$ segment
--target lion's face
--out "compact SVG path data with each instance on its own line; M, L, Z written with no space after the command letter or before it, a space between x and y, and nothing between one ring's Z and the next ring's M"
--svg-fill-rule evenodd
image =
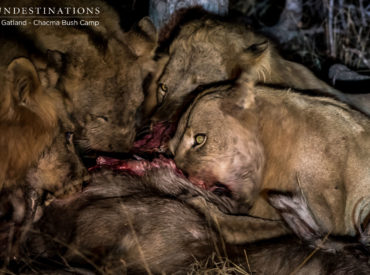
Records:
M126 62L102 64L98 63L103 62L102 58L95 57L96 62L92 70L85 67L80 69L85 73L80 78L80 74L74 74L69 78L65 80L67 92L72 95L73 113L78 122L78 126L76 134L76 139L79 145L84 149L89 149L101 151L107 151L124 152L129 150L133 141L135 134L135 120L136 112L140 105L143 99L142 83L143 79L139 65L132 60L131 64L127 61L127 57L120 56L116 58ZM77 82L77 86L73 85Z
M156 102L158 107L152 119L158 121L166 120L171 118L183 104L191 99L191 92L201 85L227 79L228 75L223 62L222 52L212 45L200 42L189 45L180 46L173 49L168 58L168 61L164 68L161 76L157 81L153 88L156 96Z
M60 78L59 84L66 93L71 102L72 116L77 122L76 133L76 141L83 150L92 150L114 152L126 152L131 148L135 135L136 119L137 111L144 98L143 83L151 68L153 50L155 46L155 41L147 41L141 38L139 33L131 31L121 39L127 39L126 44L114 37L107 40L103 50L90 42L85 34L81 34L78 42L79 48L74 44L69 46L65 51L63 58L65 63Z
M198 91L193 91L199 86L232 79L236 78L242 70L248 70L251 66L255 67L257 63L259 64L267 52L268 46L266 38L257 35L244 27L234 24L224 23L214 20L200 20L188 24L182 27L180 32L177 37L173 40L169 48L168 54L163 54L158 61L160 73L154 79L149 91L146 101L151 101L147 105L146 114L154 110L151 117L152 121L161 121L168 120L175 121L179 118L177 116L182 110L183 106L188 104L196 95Z
M197 181L206 188L212 190L225 186L231 193L234 199L246 201L250 200L259 188L259 182L264 159L263 154L263 150L254 130L253 121L253 116L250 117L251 125L245 125L243 121L227 112L224 107L225 94L234 92L229 86L224 87L220 87L199 95L195 101L181 118L175 136L170 142L170 149L174 155L176 164L179 168L184 170L190 177Z

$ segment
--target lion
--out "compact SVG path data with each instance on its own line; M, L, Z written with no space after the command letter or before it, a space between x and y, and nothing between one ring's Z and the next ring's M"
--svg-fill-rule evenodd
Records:
M0 142L2 161L0 165L1 195L8 197L2 199L2 207L10 202L13 221L20 222L26 218L32 218L35 213L37 206L41 203L40 199L44 193L49 193L58 198L81 189L83 181L88 178L87 171L76 152L72 138L74 129L72 122L66 121L67 117L60 92L51 86L43 86L40 79L40 75L31 61L23 56L13 60L4 71L3 78L3 88L1 92L0 119L0 127L1 131ZM3 215L8 215L7 211L1 211Z
M25 27L10 26L2 27L0 31L1 40L5 42L10 41L24 48L25 56L31 59L39 71L46 71L45 63L49 65L55 76L57 89L61 91L68 105L68 112L75 126L75 140L81 152L88 152L92 150L114 152L127 152L131 147L135 136L136 120L138 109L144 99L143 81L155 65L152 59L157 43L157 35L156 30L148 17L144 18L128 32L124 32L120 27L119 18L115 11L105 3L101 1L90 1L89 6L100 7L99 26L60 26L50 27L29 25ZM68 4L72 6L80 5L79 1L53 1L48 3L59 7ZM14 52L6 43L2 43L0 47L3 53L8 52L17 56L19 51ZM27 1L19 1L15 3L9 1L9 6L24 6ZM42 5L43 1L35 1L33 5ZM76 19L84 19L83 16L76 15ZM8 59L8 54L0 59ZM41 19L49 17L40 15Z
M215 17L210 15L192 16L193 10L176 20L172 19L177 23L175 28L165 28L162 32L163 40L160 44L157 54L157 63L159 68L155 74L144 103L144 112L153 122L164 121L176 121L179 113L181 113L183 106L197 94L195 90L198 86L225 80L235 79L241 71L253 71L258 82L302 90L309 90L320 95L334 96L345 102L352 103L351 97L336 90L318 78L308 69L302 65L282 58L278 52L272 41L242 24ZM357 102L353 102L353 104L369 115L369 110Z
M181 118L175 134L169 145L177 166L190 176L199 185L210 190L224 188L242 206L248 215L269 220L279 220L279 214L266 202L265 193L271 190L303 194L314 217L323 232L339 235L354 236L358 234L368 244L368 233L362 231L368 223L370 207L370 121L366 116L333 99L303 95L291 89L278 89L263 85L253 86L252 82L241 79L236 83L221 83L204 90L188 108ZM237 218L231 219L219 215L218 221L225 225L226 239L232 242L252 241L258 238L259 232L251 232L253 222L244 221L248 226L238 229ZM277 236L283 234L282 227L269 228L268 236Z

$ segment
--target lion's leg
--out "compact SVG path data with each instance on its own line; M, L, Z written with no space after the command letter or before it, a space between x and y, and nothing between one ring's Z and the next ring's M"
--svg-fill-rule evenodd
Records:
M24 218L22 223L22 227L20 239L20 242L22 242L26 236L26 235L31 228L34 221L37 208L41 205L41 196L37 190L31 186L30 185L26 185L24 189L25 209L25 213Z
M370 252L370 217L368 217L367 216L366 222L365 220L364 224L359 225L359 229L360 233L359 240L361 244L363 244ZM368 215L370 216L370 214Z
M303 196L284 192L278 192L274 191L268 193L268 202L277 210L291 230L303 241L309 245L331 253L344 249L342 243L328 239L330 232L324 232L315 219L306 201Z
M185 201L194 207L200 212L205 215L212 225L218 229L220 233L227 243L236 244L240 244L268 239L288 234L291 232L285 225L283 221L279 220L271 220L249 216L228 215L219 210L216 205L208 202L202 197L195 197Z

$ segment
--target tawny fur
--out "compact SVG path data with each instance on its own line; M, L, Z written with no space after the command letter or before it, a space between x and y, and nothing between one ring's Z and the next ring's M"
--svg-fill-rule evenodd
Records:
M369 162L370 142L370 122L367 117L353 110L346 105L331 99L320 97L316 98L299 94L291 90L275 89L264 86L255 86L242 81L234 85L216 85L200 94L181 119L174 138L170 142L170 147L175 156L175 163L191 176L203 180L206 188L214 189L216 183L223 183L231 190L233 198L251 208L247 212L253 216L271 219L279 219L279 214L266 202L264 194L268 189L303 193L314 216L323 231L335 234L355 236L362 233L361 226L366 226L370 208ZM230 231L230 241L246 240L254 236L240 227L239 235ZM194 138L199 134L206 135L206 140L198 146ZM274 230L269 232L274 236ZM245 233L243 240L243 229Z
M144 99L143 80L153 68L154 63L152 59L156 45L157 37L155 28L148 18L144 18L128 32L123 32L119 23L119 17L116 12L103 1L90 1L89 6L101 7L100 25L96 26L77 27L69 26L61 26L54 28L46 28L42 26L29 26L25 28L13 27L11 33L0 34L5 42L0 44L1 52L13 52L6 42L12 40L19 44L27 44L27 55L36 65L38 70L46 70L45 66L36 63L36 55L40 55L49 61L58 76L57 87L69 103L68 113L72 117L75 128L75 137L81 151L97 150L101 151L126 152L130 150L135 137L136 115L138 109ZM71 0L62 4L58 1L52 1L55 7L63 6L67 4L73 6L79 5L79 1ZM4 1L4 5L23 7L27 1ZM44 1L37 0L32 4L43 6ZM86 19L82 17L80 18L76 14L76 19Z
M26 171L37 161L43 151L52 143L57 127L57 116L51 96L42 88L33 64L24 58L20 58L13 61L9 66L3 78L3 87L1 91L0 122L0 146L1 150L0 175L1 185L6 186L11 185L16 181L25 176ZM22 92L22 98L19 97Z
M12 216L13 221L19 222L26 218L32 218L40 201L40 197L46 192L50 193L57 197L63 196L81 189L83 181L87 179L87 171L75 150L73 142L73 135L74 127L68 116L65 103L60 92L51 86L42 86L39 77L44 72L37 72L31 61L25 58L16 58L8 67L4 76L4 87L1 92L2 102L0 112L0 125L1 129L0 144L2 160L0 164L0 174L2 189L0 193L2 198L1 209L1 216ZM5 210L8 204L12 205L11 209ZM45 82L50 84L50 80Z
M233 22L208 15L193 17L189 14L190 20L184 21L178 20L179 24L167 34L168 39L163 41L158 54L158 72L152 83L145 101L145 112L153 121L170 120L176 120L176 115L195 93L195 87L215 82L233 79L243 70L253 72L255 81L291 88L306 90L314 90L320 94L337 97L344 101L352 103L351 97L336 90L319 79L308 69L302 65L282 58L271 41L266 37L256 33L251 29L242 24ZM367 113L366 104L362 109L360 102L352 102ZM166 87L166 91L162 91L163 83ZM161 36L166 36L162 32Z

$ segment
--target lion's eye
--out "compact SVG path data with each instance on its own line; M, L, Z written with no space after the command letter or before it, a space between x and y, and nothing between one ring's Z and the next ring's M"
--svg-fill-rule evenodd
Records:
M204 134L197 134L194 138L194 145L193 145L194 147L197 146L204 144L206 140L206 135Z
M108 120L108 117L104 116L97 116L97 119L104 122L108 122L109 118Z
M159 83L159 87L162 92L167 93L168 89L167 85L163 83Z
M168 90L168 89L167 85L163 83L159 83L159 87L157 95L157 99L158 103L162 103L165 97Z

